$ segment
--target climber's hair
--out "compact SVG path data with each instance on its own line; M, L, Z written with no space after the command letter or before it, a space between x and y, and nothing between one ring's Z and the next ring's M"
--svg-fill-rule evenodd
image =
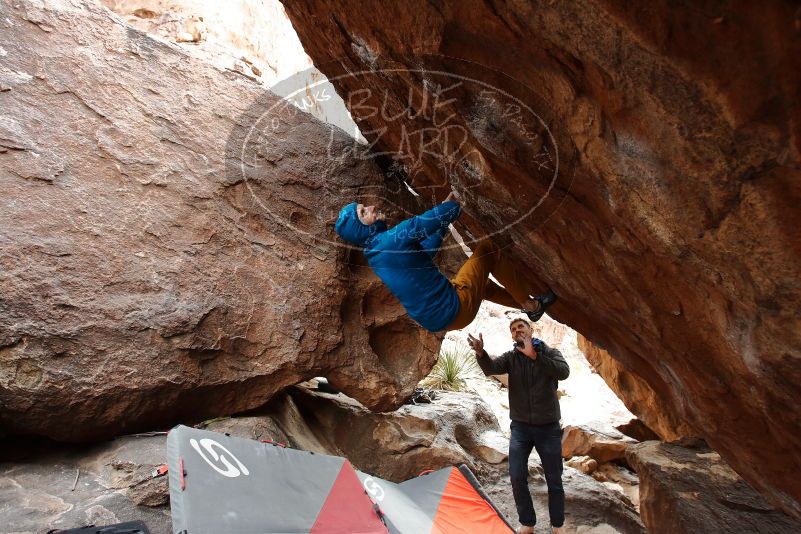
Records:
M526 325L530 327L531 323L525 319L523 318L518 318L520 317L513 319L509 324L510 331L514 324L518 322L522 322L526 324Z

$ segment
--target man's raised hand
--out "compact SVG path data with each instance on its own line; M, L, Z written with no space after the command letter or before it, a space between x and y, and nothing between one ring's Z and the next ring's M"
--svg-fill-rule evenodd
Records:
M484 344L483 340L483 336L480 332L477 338L468 333L468 343L472 349L476 352L477 356L482 356Z

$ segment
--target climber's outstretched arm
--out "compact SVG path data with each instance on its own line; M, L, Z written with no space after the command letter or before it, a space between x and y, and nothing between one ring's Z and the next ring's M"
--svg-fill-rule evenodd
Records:
M423 251L427 252L432 259L436 256L441 246L443 240L449 232L449 226L445 226L440 229L440 231L433 234L419 243ZM450 194L446 198L444 202L447 202L452 200L458 203L455 191L452 190Z
M461 208L457 202L449 200L440 204L420 215L412 217L403 221L388 231L388 236L399 244L407 244L412 241L422 244L428 240L437 246L427 246L426 249L437 250L448 227L460 214Z
M449 227L445 226L438 231L421 241L420 245L423 251L429 254L432 259L435 257L441 245L443 240L449 231Z

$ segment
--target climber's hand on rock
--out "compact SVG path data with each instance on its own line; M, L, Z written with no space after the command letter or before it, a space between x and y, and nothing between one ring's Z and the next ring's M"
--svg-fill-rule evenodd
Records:
M472 349L476 352L478 356L482 355L484 348L483 336L480 332L477 338L468 333L468 343Z

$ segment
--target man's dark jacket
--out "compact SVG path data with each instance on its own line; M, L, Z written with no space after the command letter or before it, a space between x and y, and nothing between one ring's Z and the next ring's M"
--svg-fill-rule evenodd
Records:
M560 420L561 414L557 394L557 381L566 379L569 375L569 367L560 351L547 345L535 337L531 342L537 354L536 361L515 349L511 350L496 358L492 358L483 349L477 360L485 375L508 374L508 382L510 413L511 420L530 424L547 424Z

